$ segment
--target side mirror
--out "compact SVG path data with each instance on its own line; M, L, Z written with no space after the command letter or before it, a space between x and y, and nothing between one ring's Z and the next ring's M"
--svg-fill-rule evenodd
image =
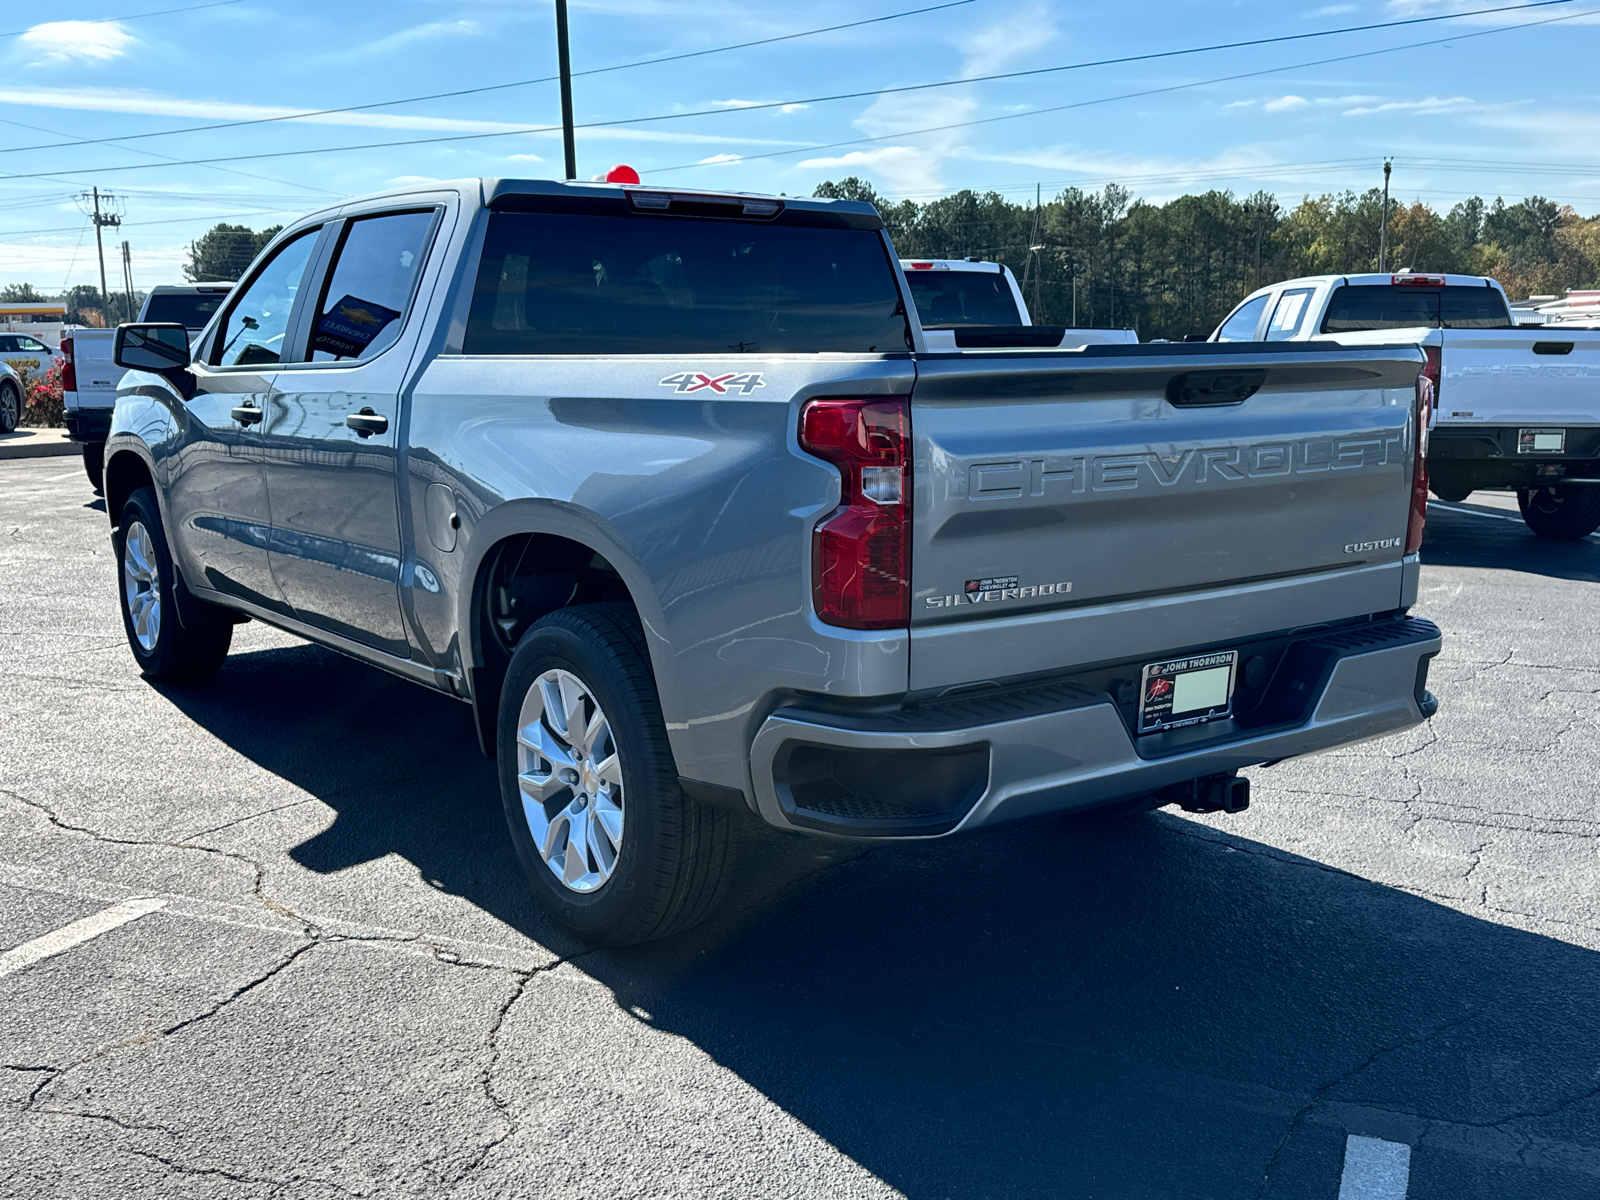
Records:
M191 360L187 329L181 323L125 324L118 327L115 336L113 358L115 365L124 368L166 374L187 368Z

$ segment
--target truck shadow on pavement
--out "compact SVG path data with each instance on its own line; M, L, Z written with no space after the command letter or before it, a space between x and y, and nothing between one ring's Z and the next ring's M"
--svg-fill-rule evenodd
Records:
M634 951L582 953L531 901L505 834L492 765L477 753L467 707L312 646L235 655L209 688L168 692L174 704L231 746L320 799L337 815L329 828L287 852L306 869L329 874L390 853L407 858L433 886L462 897L560 954L608 991L617 1017L662 1031L664 1062L682 1060L681 1037L880 1179L915 1200L1004 1197L1329 1197L1337 1191L1346 1132L1413 1144L1411 1200L1596 1195L1600 1178L1600 955L1552 938L1518 931L1168 813L1127 821L1056 819L1011 826L961 841L869 849L742 828L739 877L726 907L702 928ZM607 1073L584 1084L617 1092L623 1128L662 1104L663 1139L706 1139L738 1156L739 1125L717 1128L717 1097L676 1092L668 1065L607 1059ZM567 1011L550 1016L571 1032L611 1019ZM593 1003L592 988L563 1003Z
M1426 566L1502 569L1582 582L1600 582L1600 541L1594 537L1572 542L1547 540L1535 537L1515 515L1484 505L1475 506L1470 500L1451 509L1430 503L1421 554Z

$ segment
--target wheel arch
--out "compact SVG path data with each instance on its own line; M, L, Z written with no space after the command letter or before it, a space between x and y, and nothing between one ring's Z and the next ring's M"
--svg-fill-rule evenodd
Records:
M103 492L109 524L115 529L128 498L140 487L148 486L155 490L164 522L166 518L165 506L159 489L155 485L155 473L148 459L136 449L126 443L107 447L103 465Z
M544 614L577 604L606 601L627 603L643 631L664 714L670 725L678 694L666 666L670 656L661 613L649 574L625 540L599 515L569 504L545 500L517 500L495 507L471 525L462 588L457 598L457 624L465 652L467 680L481 749L493 758L500 692L511 648L531 624Z

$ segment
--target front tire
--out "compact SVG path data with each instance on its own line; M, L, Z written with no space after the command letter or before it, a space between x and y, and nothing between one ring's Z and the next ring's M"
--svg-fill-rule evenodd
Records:
M20 424L22 413L22 392L13 379L0 380L0 434L8 434L14 432Z
M1581 540L1600 527L1600 486L1582 485L1534 489L1523 489L1518 492L1519 509L1527 526L1538 537L1555 540Z
M154 491L146 486L135 491L124 505L114 538L121 612L130 647L144 677L161 682L198 681L210 677L220 666L230 647L233 623L229 612L199 600L187 592L176 570L168 548ZM183 604L182 615L179 611L180 591Z
M103 494L104 443L82 443L82 455L85 472L96 494Z
M709 914L725 887L728 862L729 814L697 804L680 787L642 634L631 611L621 604L593 604L561 609L540 619L526 632L510 661L499 704L497 755L503 803L512 840L532 890L567 929L593 944L620 946L646 941L692 926Z

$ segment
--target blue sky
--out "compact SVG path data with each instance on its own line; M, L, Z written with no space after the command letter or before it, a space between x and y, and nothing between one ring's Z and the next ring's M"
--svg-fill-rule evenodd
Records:
M1117 180L1151 200L1211 188L1272 190L1282 199L1381 183L1381 158L1395 157L1394 195L1444 208L1469 195L1548 195L1590 215L1600 210L1600 0L1311 40L999 81L973 81L975 76L1490 7L1497 0L1411 0L1299 5L1268 0L1149 0L1141 5L976 0L938 11L684 61L577 77L574 87L578 123L700 112L698 116L578 131L580 176L626 161L652 183L808 194L820 180L858 173L888 195L928 199L962 187L999 190L1018 199ZM394 0L374 5L247 0L167 15L85 23L185 5L186 0L92 0L72 6L74 20L27 25L14 8L0 39L0 150L270 117L535 78L555 71L553 5L502 0ZM97 278L93 235L76 197L93 185L117 193L138 286L179 281L185 245L220 218L261 228L340 199L424 178L561 175L560 134L516 131L559 123L557 85L541 83L474 95L123 143L0 152L0 283L28 280L46 292ZM570 0L574 71L679 54L917 9L939 0L819 0L805 5L666 0ZM197 165L172 162L486 133L493 137ZM831 102L819 96L941 81L955 86ZM1296 64L1440 39L1444 43L1318 65ZM993 118L1005 119L924 134L911 131Z

